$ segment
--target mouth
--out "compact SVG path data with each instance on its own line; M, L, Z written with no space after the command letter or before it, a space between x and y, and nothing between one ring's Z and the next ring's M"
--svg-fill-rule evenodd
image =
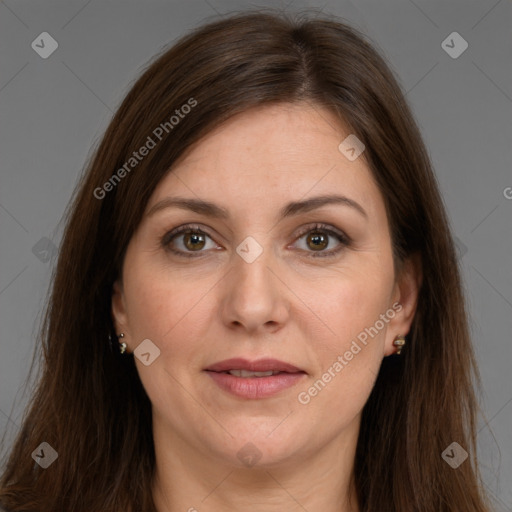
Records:
M287 373L289 372L275 371L264 371L262 372L250 371L242 369L233 369L228 371L220 372L216 373L223 373L232 375L237 377L246 378L259 377L257 378L281 374L283 373Z
M307 375L305 371L289 363L273 359L265 359L252 362L241 358L235 358L215 363L204 370L220 388L232 395L247 399L259 399L269 397L293 386Z
M205 370L222 373L229 373L238 377L262 377L280 373L306 373L305 371L291 364L275 359L263 359L252 361L242 358L233 358L215 363L207 367Z

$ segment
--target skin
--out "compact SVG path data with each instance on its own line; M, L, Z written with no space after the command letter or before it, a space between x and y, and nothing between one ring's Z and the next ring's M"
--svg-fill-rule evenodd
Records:
M359 511L351 479L361 413L374 384L382 359L396 351L392 340L409 332L415 309L421 279L414 261L406 261L399 275L395 276L389 228L383 199L363 156L349 162L337 147L351 132L328 111L318 106L299 103L258 107L233 117L189 149L157 187L147 205L146 214L163 198L179 196L210 201L228 210L231 218L223 220L171 206L144 217L127 248L121 279L113 285L112 311L117 333L123 332L130 353L145 339L149 339L160 349L160 356L147 367L136 357L138 373L152 403L156 465L153 493L158 511L318 511ZM267 357L289 362L307 373L298 384L264 400L240 398L221 390L203 370L210 365L235 356L252 360ZM349 347L357 335L372 325L397 301L403 306L349 363L306 405L298 402L298 393L308 390ZM349 206L332 204L278 221L277 213L286 203L334 193L350 198L364 209L366 216ZM162 246L162 240L172 229L188 223L196 223L209 235L190 241L182 233L169 243L175 249L201 256L188 258L174 254ZM314 223L323 223L350 236L348 246L323 231L320 251L307 235L316 232ZM251 264L240 257L235 248L250 235L264 250ZM236 454L250 441L262 456L254 466L245 465ZM313 255L341 248L331 259Z

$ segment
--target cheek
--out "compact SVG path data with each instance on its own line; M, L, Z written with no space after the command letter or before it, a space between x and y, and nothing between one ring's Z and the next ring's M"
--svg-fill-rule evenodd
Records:
M141 262L133 265L138 270L127 276L126 289L126 295L129 299L127 305L127 313L132 334L135 340L152 339L162 349L173 352L173 340L177 340L182 349L194 345L189 341L198 340L203 340L204 335L198 335L201 324L209 320L211 304L208 308L208 294L214 291L215 283L220 279L218 275L202 276L196 273L180 270L179 272Z
M136 360L139 377L152 404L153 413L162 421L171 425L185 436L195 431L190 424L209 425L202 415L203 408L193 405L198 401L202 404L201 392L196 379L206 360L217 360L215 336L211 327L219 324L218 303L215 296L221 275L215 272L205 273L182 270L176 271L146 264L143 270L142 261L126 283L126 295L131 298L128 304L128 315L132 334L137 340L150 339L160 348L160 354L153 364L147 367ZM213 434L209 432L203 434L204 439Z
M342 275L333 275L322 281L314 288L315 292L309 294L308 304L323 322L328 329L332 342L328 344L333 350L342 348L345 344L367 328L374 325L379 318L390 306L389 302L393 288L392 273L379 266L362 268L357 271L346 272Z
M183 410L189 398L186 393L182 395L177 381L183 383L187 389L191 388L188 379L198 366L198 355L207 352L209 340L205 333L205 327L211 326L211 318L213 314L211 294L218 277L202 277L181 271L179 275L175 272L148 265L143 269L141 262L137 272L127 276L125 287L126 295L129 299L127 309L131 334L135 347L144 339L150 339L161 351L154 363L147 367L136 361L141 380L152 402L160 410L167 410L170 400L176 400L180 406L175 410Z
M384 354L384 340L387 324L382 318L390 308L389 301L393 283L381 272L375 273L365 272L342 279L332 279L325 282L321 292L317 291L309 300L326 328L316 337L312 349L319 358L318 371L308 383L310 387L303 389L301 404L309 401L318 407L318 414L324 414L327 420L331 410L330 404L336 404L340 414L339 421L354 417L363 407L370 393L378 373Z

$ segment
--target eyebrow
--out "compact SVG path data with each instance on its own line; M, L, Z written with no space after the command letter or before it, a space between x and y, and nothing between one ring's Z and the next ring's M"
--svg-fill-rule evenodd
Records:
M344 196L336 195L324 195L311 198L306 200L290 202L281 209L278 214L278 220L314 210L321 207L332 204L340 205L350 207L367 219L368 215L362 206L354 200ZM149 217L162 210L173 207L192 211L196 213L218 219L230 219L229 211L211 202L193 198L171 197L167 197L157 203L145 214Z

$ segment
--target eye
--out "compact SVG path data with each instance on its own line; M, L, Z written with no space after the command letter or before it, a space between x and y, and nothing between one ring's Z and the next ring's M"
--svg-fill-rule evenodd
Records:
M180 256L189 257L198 257L204 248L211 249L217 247L207 247L207 238L211 239L211 237L204 231L196 225L187 224L179 227L165 235L162 240L162 244L165 249L174 253ZM172 247L177 245L178 248ZM199 253L197 255L193 253Z
M207 252L202 249L214 249L218 248L213 241L208 233L203 230L197 225L188 224L179 227L166 234L162 239L161 243L164 249L180 256L187 257L200 257L202 253ZM323 224L316 224L313 226L307 226L298 236L298 241L306 236L305 242L306 247L300 249L312 253L308 256L315 257L334 257L346 247L350 244L350 239L342 232L332 227L327 226ZM331 245L329 238L335 238L338 243L338 247L327 251L323 250ZM208 238L214 245L208 248Z
M308 252L312 252L311 257L333 257L342 251L345 247L349 245L350 241L349 237L342 232L334 228L321 224L316 224L316 225L306 227L299 235L298 241L299 240L305 237L305 249L300 249ZM335 238L338 242L338 247L327 251L323 250L331 245L329 238L331 237Z

